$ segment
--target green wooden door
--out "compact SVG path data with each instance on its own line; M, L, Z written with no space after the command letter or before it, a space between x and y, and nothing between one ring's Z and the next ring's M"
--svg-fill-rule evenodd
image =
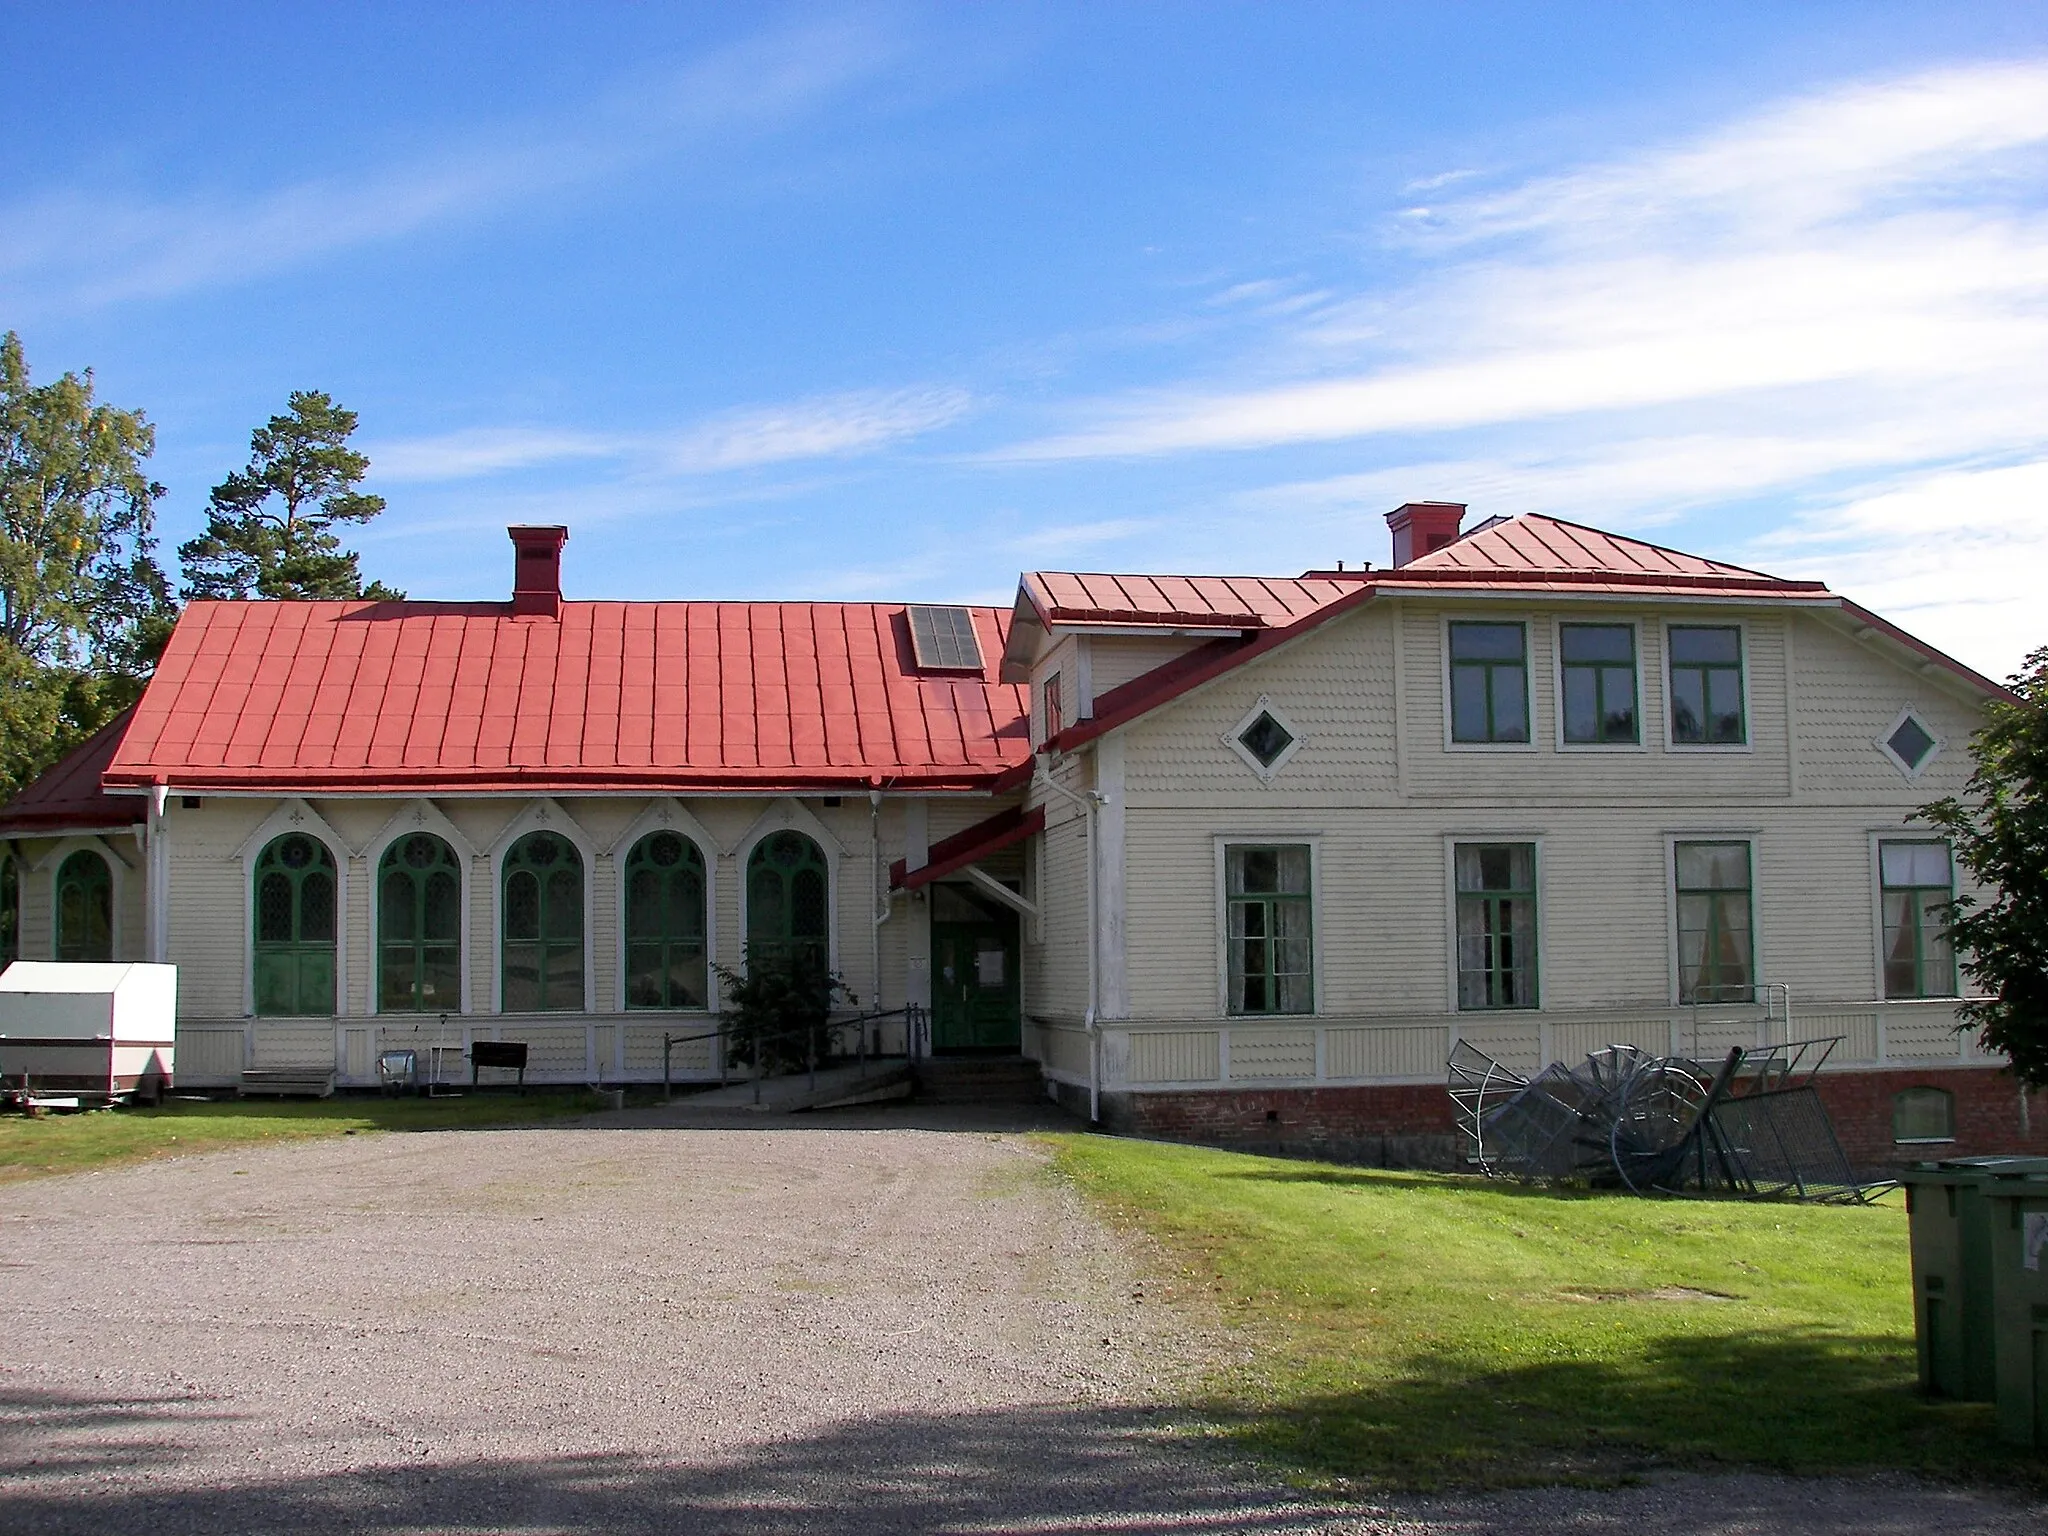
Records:
M970 887L941 884L932 887L932 1046L935 1051L1015 1051L1021 1048L1019 923L1016 912Z

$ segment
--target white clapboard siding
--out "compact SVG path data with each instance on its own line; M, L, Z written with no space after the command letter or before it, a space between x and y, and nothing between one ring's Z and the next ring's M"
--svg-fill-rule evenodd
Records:
M1129 1039L1129 1077L1134 1083L1209 1082L1218 1079L1221 1069L1221 1035L1217 1030L1134 1032Z
M1315 1030L1298 1028L1279 1029L1233 1028L1229 1034L1228 1071L1232 1081L1314 1078L1318 1072Z

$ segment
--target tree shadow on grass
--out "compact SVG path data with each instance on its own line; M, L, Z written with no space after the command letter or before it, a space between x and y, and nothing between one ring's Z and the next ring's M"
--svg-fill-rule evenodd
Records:
M1453 1353L1413 1355L1393 1380L1351 1390L1313 1391L1254 1407L1220 1398L1198 1406L1247 1449L1318 1479L1402 1488L1615 1480L1653 1469L1760 1469L1802 1474L1890 1470L2048 1491L2048 1455L1999 1446L1989 1405L1944 1402L1922 1396L1894 1338L1788 1327L1731 1334L1669 1333L1622 1358L1562 1357L1495 1371ZM1607 1305L1585 1307L1588 1335L1602 1329ZM1614 1306L1687 1304L1617 1301Z

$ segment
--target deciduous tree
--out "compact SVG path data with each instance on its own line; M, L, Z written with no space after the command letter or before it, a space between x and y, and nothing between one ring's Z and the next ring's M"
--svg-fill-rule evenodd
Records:
M1993 703L1987 723L1971 740L1975 768L1964 794L1923 807L1918 816L1948 833L1958 863L1991 893L1987 897L1960 896L1951 910L1951 934L1965 974L1987 996L1961 1009L1987 1048L2006 1054L2018 1079L2032 1088L2048 1087L2048 647L2033 652L2011 684L2015 699Z
M18 335L0 336L0 802L10 797L51 762L135 699L169 632L174 612L167 581L155 558L154 507L164 489L145 472L155 433L141 411L123 410L95 401L93 375L68 373L50 384L33 384Z
M288 396L286 414L273 416L252 434L250 462L211 490L207 531L179 547L189 597L292 599L400 598L403 594L376 583L363 585L356 552L344 549L334 529L337 524L366 524L384 509L384 498L357 489L369 470L370 459L347 445L359 418L322 391L297 391Z

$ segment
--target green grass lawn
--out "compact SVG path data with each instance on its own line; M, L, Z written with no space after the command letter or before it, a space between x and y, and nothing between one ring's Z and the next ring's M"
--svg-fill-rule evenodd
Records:
M321 1100L169 1101L160 1108L124 1108L76 1114L0 1118L0 1182L235 1146L365 1132L450 1130L528 1122L591 1112L601 1102L584 1090L537 1090L524 1096L494 1093L445 1098L332 1098Z
M1939 1477L2048 1485L2048 1461L1997 1444L1989 1406L1932 1402L1917 1393L1905 1211L1897 1194L1875 1207L1837 1208L1543 1192L1481 1180L1366 1170L1092 1136L1054 1137L1057 1165L1116 1218L1160 1239L1169 1291L1233 1331L1248 1360L1214 1375L1199 1409L1250 1450L1291 1467L1310 1485L1401 1488L1615 1479L1654 1467L1750 1466L1796 1472L1900 1467Z

